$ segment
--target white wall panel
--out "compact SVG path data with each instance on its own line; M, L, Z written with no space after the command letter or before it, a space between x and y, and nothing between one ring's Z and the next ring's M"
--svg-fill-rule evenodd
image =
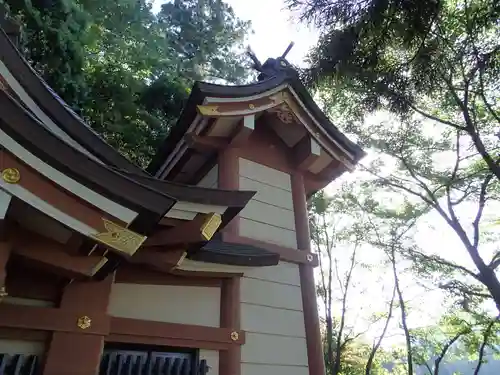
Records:
M300 287L263 281L257 279L243 278L241 282L241 300L242 302L298 311L302 311L302 306L301 291Z
M254 196L254 200L261 202L288 209L288 210L293 211L293 205L292 194L290 191L278 188L259 181L253 180L246 177L240 176L240 190L257 191L256 195Z
M20 340L0 339L0 353L10 354L39 355L43 355L45 351L46 344L42 341L28 341Z
M209 372L207 373L210 375L218 375L219 373L219 351L213 350L207 350L203 349L199 351L200 360L206 360L207 364L210 368Z
M291 180L289 174L285 173L269 167L250 161L246 159L240 158L239 167L239 172L240 176L246 177L258 181L263 182L267 184L287 191L291 191Z
M215 165L201 180L197 185L201 187L212 188L217 188L218 184L218 165Z
M295 231L290 230L251 220L244 218L240 218L240 235L246 237L252 238L263 241L291 248L297 248L296 236Z
M115 283L112 288L108 311L111 316L157 321L175 323L218 327L220 323L220 288L213 288L186 286L154 285Z
M295 236L295 219L293 211L283 208L275 206L252 199L240 213L240 217L267 224L277 227L290 230Z
M291 190L291 180L289 174L262 165L245 159L239 158L240 189L257 191L257 193L240 213L240 235L276 244L287 247L296 248L295 220Z
M249 363L243 363L241 370L242 375L309 375L309 371L307 366L300 366L278 365L268 365Z
M305 338L305 330L304 319L302 311L284 310L278 308L249 304L242 304L241 311L241 324L245 327L245 331L255 333L262 333Z
M299 267L297 264L286 262L281 261L278 265L269 267L261 267L255 268L245 272L245 277L248 278L258 279L266 281L272 281L277 283L293 285L300 286L300 280Z
M299 338L262 334L246 333L246 342L242 349L242 362L247 363L254 363L284 365L307 366L307 359L306 342L305 338Z
M246 331L246 341L242 348L242 375L260 375L264 374L283 375L308 375L304 318L303 314L299 271L297 265L281 261L278 266L255 269L245 273L241 281L241 328Z

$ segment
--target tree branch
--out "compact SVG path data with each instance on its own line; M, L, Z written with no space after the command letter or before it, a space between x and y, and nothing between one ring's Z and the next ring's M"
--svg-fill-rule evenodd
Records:
M458 130L465 130L465 127L448 120L446 120L430 114L420 109L410 102L405 100L408 106L416 112L421 115L429 119L445 125L450 126Z
M487 345L488 340L491 334L492 329L496 322L498 322L499 318L498 315L496 318L489 323L483 335L483 339L479 352L478 363L475 370L473 375L478 375L482 365L484 356L484 352Z
M436 255L428 255L420 252L416 250L412 249L413 250L408 250L409 253L418 254L416 255L420 257L439 264L460 270L472 277L478 281L481 281L479 275L475 273L471 270L463 266L453 263L442 258Z
M486 163L491 172L500 180L500 167L498 161L494 161L493 158L486 149L478 133L473 129L467 129L466 131L470 136L477 150L483 159Z
M472 246L476 251L479 244L480 232L479 228L480 220L482 216L487 198L486 197L487 188L489 183L493 177L493 174L486 176L486 177L481 185L478 208L476 216L473 222L474 233L473 238L473 242Z
M434 365L434 375L438 375L439 373L439 368L441 363L450 347L463 335L471 331L468 328L467 330L463 330L459 332L450 340L445 344L441 351L439 355L436 359Z
M433 202L423 195L422 194L415 191L402 185L393 182L387 178L381 176L374 172L369 168L366 166L362 164L360 164L361 168L381 180L388 185L395 188L408 192L408 193L421 199L426 203L432 206L434 206L434 202Z

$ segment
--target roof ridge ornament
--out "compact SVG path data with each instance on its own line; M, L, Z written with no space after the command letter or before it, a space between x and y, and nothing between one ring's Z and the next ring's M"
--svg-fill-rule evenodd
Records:
M286 59L287 54L288 54L294 45L294 42L292 41L281 56L277 58L268 58L262 65L249 45L247 49L246 55L247 54L253 62L253 66L252 67L260 73L258 76L258 81L261 81L278 76L287 75L295 76L298 74L293 67Z

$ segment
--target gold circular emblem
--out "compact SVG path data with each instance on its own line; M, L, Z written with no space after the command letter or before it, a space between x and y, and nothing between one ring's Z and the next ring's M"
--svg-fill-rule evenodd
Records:
M231 340L236 341L239 339L239 335L238 332L234 331L233 332L232 331L230 335L231 339Z
M4 181L11 184L14 184L19 182L21 177L19 170L15 168L7 168L3 170L1 174Z
M84 330L89 328L90 326L91 328L92 321L90 317L86 316L83 316L78 318L77 325L80 329Z
M248 105L249 109L255 109L255 105L252 103L251 103Z

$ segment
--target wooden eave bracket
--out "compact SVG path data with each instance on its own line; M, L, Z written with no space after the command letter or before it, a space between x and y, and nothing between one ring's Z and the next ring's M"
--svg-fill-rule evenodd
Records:
M249 115L245 115L241 121L237 125L232 135L231 134L231 139L229 145L233 147L239 147L243 145L248 139L254 130L255 128L255 114L251 114Z
M186 133L184 139L189 148L194 149L200 152L209 152L227 147L228 143L228 139L224 137L208 136L202 136L191 133Z
M179 266L186 257L187 253L183 248L173 250L165 251L157 251L153 249L143 249L129 260L133 263L142 264L150 267L156 270L163 272L169 272Z
M161 229L146 240L143 246L149 247L177 248L181 246L186 246L190 244L209 241L218 229L222 223L221 215L216 213L211 213L209 214L198 214L192 221L186 221L181 224L169 229Z
M252 133L255 127L255 114L248 114L243 116L242 120L238 122L236 126L229 137L209 136L208 135L202 136L192 133L188 133L184 135L184 139L188 147L202 153L215 151L224 149L228 147L241 147L248 139L248 138Z
M279 255L281 260L298 264L306 264L316 268L319 264L318 254L312 253L307 251L285 247L271 243L242 236L223 232L222 237L223 241L229 243L247 244L250 245L257 246Z
M296 166L302 171L308 170L312 165L320 156L321 152L321 148L317 142L307 133L293 148L293 153Z
M69 254L65 249L64 245L55 242L44 240L43 238L29 234L27 237L33 239L28 242L20 240L15 241L12 249L12 253L30 262L52 270L66 277L73 278L90 278L103 266L107 263L107 258L103 256L95 255L86 256Z

